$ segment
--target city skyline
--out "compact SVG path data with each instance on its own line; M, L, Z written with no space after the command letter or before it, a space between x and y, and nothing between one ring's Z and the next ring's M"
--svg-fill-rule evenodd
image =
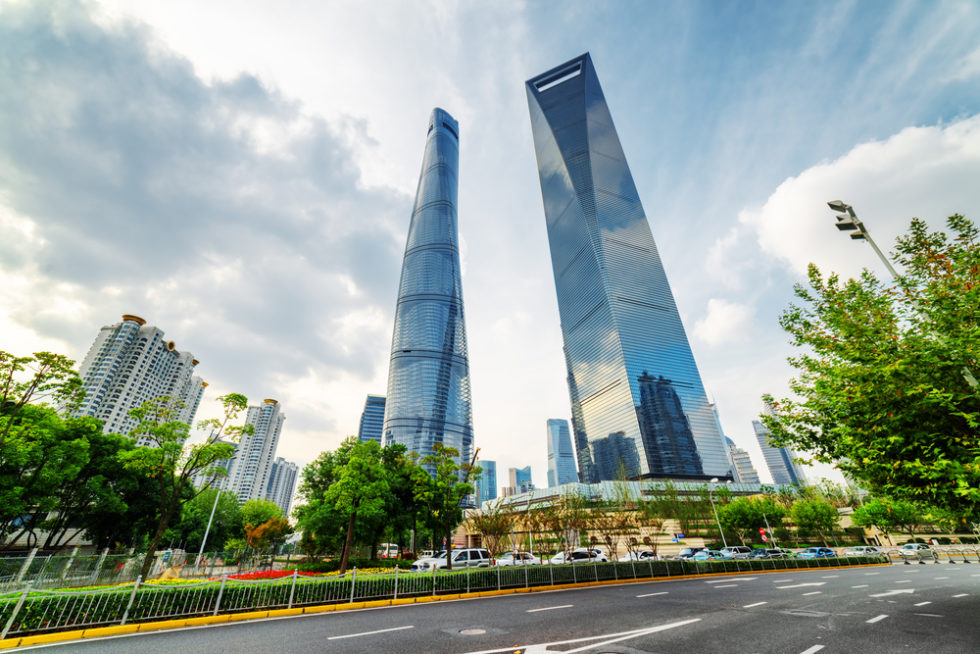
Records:
M817 6L620 3L614 8L583 3L432 4L430 12L383 0L366 6L241 7L237 4L106 0L87 4L5 3L0 6L0 90L0 111L0 227L13 236L0 242L0 340L14 354L48 349L82 361L96 331L111 316L133 311L164 327L167 338L202 360L197 373L209 382L197 417L214 416L217 395L235 391L257 399L272 393L289 407L290 426L280 454L303 465L355 432L366 394L384 392L400 263L418 175L419 125L437 104L459 118L466 133L460 160L460 264L465 287L476 445L502 470L532 465L536 486L546 483L540 425L551 416L571 419L560 329L522 83L533 75L588 49L596 62L624 147L711 402L716 403L724 432L763 466L752 428L762 393L785 394L790 348L777 322L810 261L846 276L882 268L868 247L839 235L825 201L840 199L853 205L886 253L914 214L936 227L952 212L980 217L980 193L971 182L980 167L980 8L972 2L906 3L890 11L869 3L832 2ZM762 26L767 39L747 39Z

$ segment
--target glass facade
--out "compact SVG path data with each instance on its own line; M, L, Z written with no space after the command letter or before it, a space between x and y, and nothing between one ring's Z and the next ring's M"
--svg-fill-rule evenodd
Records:
M575 465L575 459L570 436L568 421L561 419L547 419L547 448L548 466L547 475L549 488L564 484L578 481Z
M398 442L423 456L430 454L435 443L456 448L461 462L470 462L473 444L470 388L458 247L457 205L459 134L457 121L444 110L436 108L431 114L418 187L407 239L395 316L384 421L385 444Z
M481 468L482 472L479 480L476 486L477 495L476 500L476 505L479 506L484 502L496 499L498 494L497 489L497 483L496 462L489 460L478 460L477 465Z
M563 335L572 413L572 431L581 482L616 479L622 472L629 478L692 478L731 477L725 445L706 394L662 264L589 54L585 54L527 81L526 86Z
M766 463L772 476L774 485L806 485L806 478L801 469L794 461L796 455L789 447L777 447L770 444L769 439L771 432L759 421L753 421L752 425Z
M358 434L359 443L369 440L374 440L380 444L382 440L382 435L386 400L385 396L367 395L365 405L360 420Z

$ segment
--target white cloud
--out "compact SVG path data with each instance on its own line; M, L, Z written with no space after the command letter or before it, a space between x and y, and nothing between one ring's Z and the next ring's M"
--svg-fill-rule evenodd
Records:
M708 302L706 315L695 323L693 336L711 346L742 341L746 340L748 336L748 327L754 313L753 307L716 298L711 298Z
M760 208L742 210L738 220L754 229L762 251L780 259L797 274L804 273L809 262L815 262L822 269L853 276L866 267L882 273L884 269L868 245L850 240L834 228L834 216L825 202L838 199L852 205L882 250L888 253L897 235L904 232L914 215L939 228L944 218L956 212L980 219L980 114L944 126L910 127L883 141L860 144L835 161L814 166L783 182Z
M971 52L963 57L953 66L953 70L945 81L965 81L980 75L980 47L978 47Z

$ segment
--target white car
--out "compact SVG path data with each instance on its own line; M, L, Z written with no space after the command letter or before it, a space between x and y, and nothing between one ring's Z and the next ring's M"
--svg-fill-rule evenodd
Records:
M569 553L560 552L550 559L551 564L577 563L586 562L605 562L609 560L600 548L578 548Z
M452 565L453 569L472 567L489 567L491 558L488 550L481 548L465 548L452 551ZM447 561L446 552L442 551L437 557L419 559L412 564L412 571L419 572L447 568Z
M924 543L907 543L899 549L900 555L904 557L916 557L920 558L927 555L935 556L933 549Z
M641 561L658 560L659 558L655 552L651 550L640 550L635 552L628 552L617 559L620 561Z
M839 554L842 556L877 556L882 554L882 552L877 546L854 546L844 550Z
M727 559L736 559L740 560L744 559L748 559L752 551L752 548L745 546L728 546L730 547L725 547L719 550L723 557Z
M541 559L528 552L507 552L495 560L495 565L500 566L529 565L537 565L541 564Z

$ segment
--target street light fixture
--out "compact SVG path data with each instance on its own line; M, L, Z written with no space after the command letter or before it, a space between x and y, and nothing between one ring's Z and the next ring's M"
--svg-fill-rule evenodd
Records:
M717 525L723 541L723 545L727 550L727 542L723 532L713 498L712 490L709 486L709 499L711 502ZM713 477L709 483L714 484L719 482L719 478ZM727 483L732 483L729 479Z
M871 237L863 222L859 220L851 206L838 200L827 202L828 206L833 210L841 213L835 216L837 220L836 226L841 231L851 231L850 237L855 240L865 240L869 243L892 276L897 280L898 275L889 260L885 256Z

